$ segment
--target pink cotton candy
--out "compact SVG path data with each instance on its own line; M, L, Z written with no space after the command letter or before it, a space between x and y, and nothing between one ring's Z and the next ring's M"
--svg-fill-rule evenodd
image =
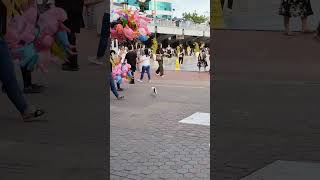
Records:
M31 7L27 9L23 14L23 15L27 21L29 23L33 25L35 25L37 20L37 13L38 13L36 8L35 7Z
M59 21L63 22L67 20L68 16L67 18L67 13L61 8L57 8L59 7L52 6L46 13L52 16L52 18L58 21Z
M54 38L53 37L49 35L45 35L41 40L42 47L45 49L50 49L52 46L54 42Z

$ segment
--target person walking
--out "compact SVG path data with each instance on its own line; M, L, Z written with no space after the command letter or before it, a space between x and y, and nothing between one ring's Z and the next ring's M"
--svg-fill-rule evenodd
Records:
M39 109L31 110L30 106L27 103L19 87L16 77L13 63L8 46L3 37L6 33L7 21L7 9L1 0L0 3L0 80L6 93L8 97L15 106L20 113L24 122L33 121L45 114L44 110Z
M228 11L231 15L232 12L233 6L233 0L227 0L227 5ZM224 8L225 0L221 0L221 7L223 11Z
M185 50L183 49L181 49L178 56L179 56L179 64L182 65L184 60L185 52Z
M139 82L143 82L144 74L145 73L147 73L148 77L149 83L151 83L151 75L150 71L151 63L151 59L149 50L146 47L144 54L146 54L142 56L138 63L141 64L142 64L142 69L140 79L138 79Z
M201 67L203 67L205 72L206 70L206 66L207 68L208 64L206 60L206 54L204 48L199 55L198 58L198 63L197 65L200 73L201 69Z
M108 37L110 30L110 22L109 24L110 18L110 13L108 9L108 2L109 4L110 0L101 0L103 1L98 0L93 3L86 3L86 7L98 4L104 5L103 6L105 10L104 13L102 20L99 45L98 46L97 53L95 57L89 57L88 60L93 63L99 65L103 65L105 62L105 56L108 44Z
M157 70L156 71L156 75L161 76L159 77L164 77L164 69L163 64L164 52L162 48L160 46L157 50L156 57L156 61L158 62L159 66Z
M71 44L76 45L77 39L75 34L80 33L80 29L84 27L83 13L84 1L85 0L55 0L55 5L65 10L67 14L68 18L64 23L71 31L72 32L68 33L68 38ZM78 60L78 56L77 54L69 55L68 62L64 63L62 67L62 70L67 71L78 71L79 69Z
M133 46L129 46L128 50L130 51L127 54L126 52L125 58L126 62L131 65L132 77L130 83L131 84L135 84L135 81L134 74L136 70L137 60L137 55L136 51L133 50Z
M290 18L295 17L300 17L302 22L302 24L301 31L304 33L311 33L315 31L311 31L308 27L308 24L307 19L308 21L308 16L313 15L313 12L310 0L281 0L281 3L279 13L281 15L284 17L284 22L285 34L290 36L291 35L295 35L291 32L290 27Z
M126 60L125 59L127 52L125 48L125 46L121 46L120 48L120 52L119 50L118 55L120 58L121 63L122 63Z

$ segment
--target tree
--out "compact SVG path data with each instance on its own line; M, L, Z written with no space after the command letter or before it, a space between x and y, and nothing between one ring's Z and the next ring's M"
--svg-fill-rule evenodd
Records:
M146 12L144 11L148 9L148 5L151 0L137 0L137 2L139 5L140 11L142 12Z
M205 16L203 15L199 15L196 11L192 13L183 13L182 15L185 20L191 21L197 24L201 24L206 22L209 19Z

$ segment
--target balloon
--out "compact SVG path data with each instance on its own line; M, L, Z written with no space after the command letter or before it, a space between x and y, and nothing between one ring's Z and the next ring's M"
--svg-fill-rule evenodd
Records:
M128 20L127 19L122 17L121 19L123 27L124 27L128 24Z
M38 13L36 8L35 7L31 7L29 8L25 11L23 16L24 16L28 23L33 24L31 25L35 25L37 20L37 13Z
M116 31L118 34L122 34L123 32L123 26L121 24L117 24L119 25L116 25Z
M145 36L147 35L147 33L145 29L143 28L139 28L139 31L140 35Z
M139 38L138 39L143 42L144 42L148 40L148 37L146 36L141 36L143 35L139 36Z
M134 31L127 26L123 29L123 32L127 39L128 38L129 40L133 40L135 38L134 33Z

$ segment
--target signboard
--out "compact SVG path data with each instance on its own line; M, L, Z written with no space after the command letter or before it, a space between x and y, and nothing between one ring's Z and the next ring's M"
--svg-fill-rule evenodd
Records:
M176 35L176 39L179 40L183 40L184 39L184 35Z

